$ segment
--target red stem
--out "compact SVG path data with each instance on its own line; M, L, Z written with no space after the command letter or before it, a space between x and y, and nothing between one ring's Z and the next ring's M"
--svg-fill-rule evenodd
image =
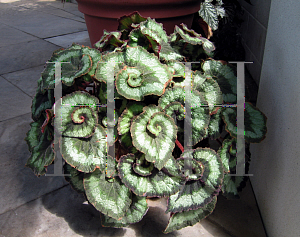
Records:
M176 144L182 152L184 152L184 148L180 142L179 142L177 138L175 142Z
M88 93L90 93L88 91L83 88L79 86L78 85L78 89L79 89Z

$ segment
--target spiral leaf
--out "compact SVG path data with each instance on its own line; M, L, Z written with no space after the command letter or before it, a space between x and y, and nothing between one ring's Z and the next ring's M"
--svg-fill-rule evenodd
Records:
M133 145L139 150L144 153L147 161L154 163L155 167L161 170L164 166L170 157L175 146L175 141L177 137L177 128L173 119L164 113L162 111L160 107L152 105L144 107L144 112L134 118L130 131L132 136Z
M201 141L206 134L206 130L208 126L210 118L209 111L207 104L202 95L198 91L192 90L190 103L192 107L191 109L192 127L192 141L194 145ZM175 101L176 102L180 102L185 107L185 92L184 88L175 86L175 87L166 90L166 91L160 98L158 102L159 106L160 106L164 109L168 108L167 106ZM180 112L177 119L181 119L182 115Z
M87 93L84 93L77 91L62 97L62 103L63 105L61 109L62 129L62 136L76 137L87 138L93 135L96 125L98 121L97 109L96 104L99 104L99 100L95 97Z
M112 178L110 179L105 177L105 173L100 171L101 170L97 169L95 171L84 176L84 187L86 191L86 195L90 203L99 211L106 215L115 219L120 220L124 217L126 212L129 208L132 202L131 197L132 195L130 190L122 183L118 177Z
M213 78L218 84L222 92L224 101L230 103L236 103L237 99L237 78L232 69L227 65L223 65L221 62L213 60L208 60L203 63L202 66L203 71L206 78Z
M90 57L92 61L92 66L88 73L85 75L88 75L92 77L93 77L96 71L98 61L102 60L101 59L101 54L98 50L88 47L82 47L82 51L84 55L86 55L90 56Z
M163 172L155 168L152 171L151 175L144 177L138 174L134 171L133 167L135 163L136 159L135 155L131 154L121 156L118 168L119 172L119 176L124 184L132 190L135 194L140 196L155 197L159 197L168 196L177 192L181 187L184 183L185 180L181 177L172 177Z
M137 161L134 165L133 163L133 168L134 172L138 174L139 175L143 176L147 176L151 175L154 168L154 167L153 163L149 162L148 163L145 159L145 155L143 154L141 158L137 159Z
M60 144L62 155L66 162L80 171L86 173L93 172L96 168L100 168L101 172L105 169L106 163L106 134L104 128L99 125L97 125L93 136L88 138L64 137L63 136Z
M85 55L79 45L73 45L67 49L55 51L50 59L47 64L42 74L42 79L39 84L39 90L43 93L48 89L54 89L55 85L55 62L61 62L61 74L62 72L61 79L63 84L70 86L74 84L74 80L79 77L86 74L91 70L92 66L92 59L90 55Z
M181 177L185 177L182 172L181 169L181 167L172 155L168 160L166 164L163 169L163 171L171 176Z
M203 96L208 103L210 113L214 113L219 107L214 106L216 105L220 105L223 103L223 99L221 90L217 82L211 78L205 78L205 77L201 72L197 71L193 74L193 89L199 91Z
M215 196L210 203L201 208L194 210L185 211L176 213L172 213L170 218L169 221L168 225L164 231L164 233L168 233L177 230L179 230L185 227L194 225L198 222L205 218L212 213L215 208L217 200L217 197Z
M187 181L192 180L198 180L202 177L204 170L204 168L201 162L197 162L195 159L185 158L179 158L178 160L177 158L177 163L181 166L181 170L184 170L184 166L188 164L189 166L190 164L191 171L190 171L191 173L186 172L186 177Z
M198 180L193 180L187 181L183 189L179 192L174 194L169 197L168 202L167 212L179 212L191 210L195 210L203 207L212 201L213 198L219 193L223 178L224 177L222 163L217 153L210 149L206 148L198 148L191 151L186 151L180 156L183 158L195 159L198 162L202 164L201 170L202 174L201 178Z
M164 110L166 114L173 118L173 116L176 116L176 119L179 120L183 120L185 116L185 110L182 104L181 103L176 101L177 102L173 102L167 105Z
M143 100L144 96L151 95L156 95L161 96L164 92L165 88L171 79L171 74L168 69L166 65L161 64L156 56L147 52L146 50L139 46L137 47L130 47L128 46L124 53L125 62L126 66L118 73L116 80L116 88L119 94L123 96L128 99L139 101Z
M134 195L133 194L132 201L132 202L129 208L126 212L124 216L121 220L117 220L113 218L107 216L101 213L100 215L101 217L101 223L103 227L110 227L119 228L126 227L130 224L136 223L140 221L145 215L149 209L148 205L146 201L146 197L142 197Z
M125 60L124 56L126 56L120 50L116 50L116 51L109 53L105 54L107 55L102 56L102 59L98 62L95 75L95 79L100 82L104 82L107 83L107 80L108 76L110 73L111 68L113 65L114 63L113 72L115 76L116 76L119 71L125 66L124 62Z

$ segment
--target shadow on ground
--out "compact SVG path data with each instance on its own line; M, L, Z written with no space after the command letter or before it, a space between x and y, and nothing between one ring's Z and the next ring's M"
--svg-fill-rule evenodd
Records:
M84 236L141 236L145 237L160 236L179 236L175 233L163 234L162 232L168 224L168 214L164 214L164 210L160 207L154 207L154 203L156 202L160 203L159 199L149 201L150 203L150 207L147 213L141 221L126 228L116 228L102 227L101 224L100 213L90 204L83 204L86 200L83 194L80 194L73 190L70 185L61 188L42 197L42 204L49 212L63 218L68 224L71 229L78 234Z

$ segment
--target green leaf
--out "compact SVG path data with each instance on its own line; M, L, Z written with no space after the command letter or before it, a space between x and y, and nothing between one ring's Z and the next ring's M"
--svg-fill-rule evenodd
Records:
M218 16L217 11L215 7L212 3L208 2L202 2L200 6L200 10L198 11L199 15L212 29L213 30L217 30L218 28Z
M162 41L161 40L159 49L158 51L159 59L164 62L175 61L182 61L184 60L184 56L180 54L168 43L164 41Z
M251 143L259 143L265 138L267 130L266 125L267 118L266 117L259 109L255 107L250 103L246 102L245 105L244 122L245 120L244 127L245 130L244 135L245 141ZM237 134L236 120L237 112L237 108L224 108L223 111L223 119L226 125L225 129L229 132L231 136L236 138Z
M197 71L193 74L193 79L192 84L193 82L192 88L195 90L199 91L208 103L210 114L214 113L220 108L215 106L217 105L221 105L223 103L223 99L221 90L217 82L211 78L206 78L201 72Z
M137 195L141 196L154 197L159 197L168 196L177 192L181 187L184 183L185 180L181 177L172 177L163 172L155 168L152 171L151 175L146 176L142 176L135 172L133 167L136 161L136 158L134 154L129 154L121 157L120 159L118 168L119 172L119 176L124 184L129 188Z
M31 155L27 162L25 166L31 168L35 175L39 176L45 174L47 170L47 166L48 166L53 162L55 157L52 148L52 144L54 131L50 126L46 126L42 134L41 128L44 118L40 116L40 119L36 122L31 123L31 128L27 135L26 139Z
M210 117L209 113L208 104L200 93L200 92L193 90L191 92L191 102L190 100L191 107L192 129L192 140L194 146L196 144L203 139L206 134L206 130L208 127ZM161 96L158 102L159 106L160 106L164 109L168 108L167 106L173 102L180 102L185 107L185 91L183 87L174 86L173 88L167 89L165 93ZM180 120L183 117L180 109L176 115L176 119Z
M176 117L177 120L183 120L185 116L185 110L183 106L180 102L176 101L166 105L166 106L164 110L166 114L173 118Z
M101 54L98 50L88 47L83 47L82 50L83 54L89 56L92 62L92 66L88 73L86 74L88 75L92 77L93 77L96 71L97 65L97 64L101 59Z
M175 51L168 42L168 37L166 33L163 28L163 26L161 23L157 23L154 19L148 18L147 20L139 24L132 25L136 28L129 34L129 40L128 44L133 47L137 46L141 46L149 51L154 51L157 56L159 56L159 60L165 61L176 60L181 61L185 58Z
M101 172L105 169L106 163L106 134L104 128L97 124L94 135L88 138L64 137L61 138L61 142L60 146L62 155L65 161L73 167L82 172L88 173L93 172L96 168L100 168Z
M93 135L96 125L98 122L97 108L96 105L99 104L99 100L95 97L87 93L85 93L78 91L76 91L67 95L62 98L61 118L62 124L62 132L61 130L63 136L76 137L87 138Z
M145 215L147 212L149 208L146 201L146 197L142 197L134 195L133 194L132 201L132 202L129 208L126 212L124 216L121 220L117 220L100 213L101 219L101 223L103 227L110 227L119 228L126 227L130 224L136 223L140 221Z
M242 186L246 180L248 178L245 176L230 176L229 174L225 174L222 188L222 195L229 199L239 199L239 191L238 191Z
M162 170L166 173L170 175L170 176L179 177L185 177L182 172L181 169L180 165L178 164L173 156L171 156L168 160L166 164Z
M132 24L138 24L142 22L147 20L147 18L142 17L138 12L134 12L130 14L122 17L118 19L119 23L118 30L119 31L125 30L130 31L133 29Z
M204 168L201 162L197 162L195 159L187 158L179 158L178 160L177 158L177 163L181 166L181 170L184 170L185 165L186 166L190 167L190 170L188 170L185 172L185 176L187 181L192 180L198 180L203 176Z
M145 105L144 103L134 102L136 103L131 103L127 105L127 107L123 112L119 118L118 123L118 131L119 135L122 135L128 133L130 130L131 123L133 118L137 115L143 112L143 108Z
M212 78L218 83L223 95L223 98L224 102L235 103L236 103L237 99L237 78L233 70L227 65L223 65L221 62L213 60L207 60L209 61L205 61L202 65L202 68L204 72L204 76L207 78Z
M65 176L66 181L69 182L74 190L80 193L85 193L85 190L83 184L84 173L79 171L68 164L66 162L64 166L63 165L64 170L64 174L68 174L71 176Z
M129 34L129 40L128 44L133 47L139 45L149 51L152 50L158 55L163 47L169 45L168 44L168 37L166 33L163 28L163 25L160 23L156 23L155 19L147 18L147 20L142 22L138 24L132 24L132 27L136 28ZM164 46L162 46L163 41L165 43Z
M110 74L110 67L112 67L114 63L113 71L115 76L116 76L121 69L125 66L124 62L125 60L124 56L126 55L119 50L112 52L107 54L103 56L102 57L101 61L98 62L95 75L94 74L95 79L99 82L103 82L107 83L108 74L109 76Z
M43 112L45 112L46 109L51 109L54 103L54 90L47 90L45 93L37 92L32 102L31 111L32 109L32 119L35 121L37 121L40 117Z
M185 152L180 156L182 157L186 157L184 156L190 157L202 163L204 170L201 179L205 184L217 189L222 185L223 174L224 170L223 169L222 162L218 154L213 150L209 148L198 148L190 152Z
M124 52L125 62L126 66L118 72L116 79L116 88L119 94L123 96L128 99L139 101L143 100L144 96L151 95L156 95L161 96L164 92L166 87L172 78L170 73L166 65L161 64L156 56L147 52L146 50L139 46L134 48L128 46Z
M267 130L266 124L267 122L267 118L259 109L255 107L250 103L246 102L245 105L245 138L246 142L254 143L258 143L262 141L265 138Z
M131 192L120 180L118 176L111 178L106 178L105 173L100 171L101 170L96 169L93 173L85 174L84 179L84 187L86 191L86 195L90 203L99 211L106 215L115 219L120 220L124 217L126 212L129 208L132 202L131 197Z
M106 32L108 31L104 30L103 35L99 41L94 44L94 47L101 51L101 52L105 53L114 51L115 49L121 47L124 43L125 45L125 41L121 40L120 38L122 34L121 33L121 32L116 31L110 32Z
M184 211L193 210L203 207L212 201L212 200L219 192L222 184L223 176L224 178L222 163L218 154L214 151L208 148L199 148L189 151L185 151L181 156L181 158L187 159L186 162L190 159L194 159L201 164L201 169L195 169L196 174L201 176L199 180L188 180L181 191L170 196L168 200L167 212L180 212ZM184 164L185 169L188 164ZM199 173L201 171L202 175Z
M207 39L206 38L201 36L201 34L198 34L193 30L188 29L186 25L183 23L181 24L182 30L179 26L175 26L175 32L179 34L182 39L187 43L191 44L192 45L202 45L203 49L208 53L210 53L215 50L215 47L212 42L211 42Z
M134 165L133 163L133 171L141 176L147 176L151 175L154 168L154 167L153 163L149 162L148 163L145 159L145 154L143 154L138 160Z
M74 83L76 78L86 74L91 70L92 66L92 58L88 55L84 55L83 50L78 48L81 47L77 45L73 45L69 48L64 50L55 51L50 59L47 64L42 74L42 79L39 84L40 86L39 90L43 93L48 89L54 89L55 85L55 62L61 62L61 79L62 83L68 86L72 86Z
M230 148L235 144L232 143L236 143L236 139L232 138L234 139L225 139L222 144L222 148L221 146L218 151L218 155L219 155L222 161L223 166L224 170L226 173L230 172L230 168L236 165L236 159L234 159L235 164L234 165L230 165L232 161L232 156L229 152ZM235 155L234 157L236 158Z
M173 79L174 81L174 77L179 77L184 78L185 76L185 65L183 63L173 60L171 61L166 62L167 66L168 64L169 69L173 74ZM182 86L184 86L183 84Z
M108 154L106 161L106 167L105 169L106 173L105 173L107 178L112 178L118 174L116 174L117 172L117 164L118 164L115 159L116 158L114 158L109 155Z
M43 133L41 131L42 126L44 118L44 116L42 116L35 122L31 122L30 124L31 128L26 134L26 136L24 140L27 142L28 148L30 152L32 152L34 147L38 146L38 145L40 141L40 137L41 137Z
M216 113L211 115L210 122L208 127L207 132L211 139L215 139L219 138L222 131L221 123L222 121L222 110L219 106L219 108Z
M132 137L133 145L139 150L144 153L147 161L154 163L155 167L161 170L171 156L173 150L175 146L175 142L177 137L177 127L173 119L162 111L160 107L153 105L149 105L151 106L144 107L144 112L134 118L130 130Z
M166 212L179 212L193 210L204 207L206 205L211 202L213 198L217 195L219 191L217 191L209 186L205 185L200 181L202 180L194 180L186 182L186 183L183 188L183 189L176 193L170 196L168 200L168 204Z
M173 232L171 231L179 230L185 227L194 225L198 222L205 218L212 213L215 208L216 203L217 201L217 197L215 196L212 201L203 207L195 210L185 211L177 213L172 213L167 227L166 228L163 232L166 233Z

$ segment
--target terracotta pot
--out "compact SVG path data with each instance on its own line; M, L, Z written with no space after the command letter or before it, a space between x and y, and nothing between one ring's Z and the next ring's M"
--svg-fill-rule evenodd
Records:
M181 23L185 23L190 28L193 20L193 16L200 8L200 4L201 0L77 0L78 4L78 8L80 12L84 13L91 44L93 45L100 39L103 34L103 30L112 31L117 30L118 24L117 19L132 12L137 11L144 17L148 17L155 18L157 22L163 23L164 27L168 34L173 33L175 25L179 25Z

